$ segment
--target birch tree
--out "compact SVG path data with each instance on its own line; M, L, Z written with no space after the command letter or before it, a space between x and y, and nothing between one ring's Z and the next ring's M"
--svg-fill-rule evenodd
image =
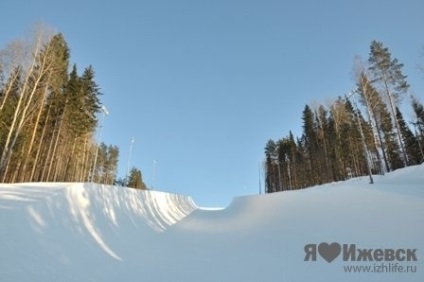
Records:
M371 83L366 74L365 71L361 71L357 77L357 90L360 96L360 101L362 105L364 105L367 111L368 121L371 126L373 133L374 145L376 152L378 161L380 165L380 170L386 171L386 172L390 171L389 164L388 164L386 148L382 134L381 129L381 125L378 121L377 117L378 113L382 108L382 101L381 96ZM380 151L382 156L383 162L382 161L380 155ZM384 167L382 166L384 161Z
M28 51L24 53L22 60L24 79L17 104L15 109L10 127L8 132L0 159L0 175L4 175L2 181L5 180L7 172L14 146L21 132L25 121L28 117L30 107L34 105L33 100L36 93L40 86L42 79L48 71L51 66L51 62L46 56L42 56L41 54L43 46L51 39L51 33L43 27L41 25L36 31L32 42L28 46Z
M22 168L23 174L21 180L24 181L25 179L26 166L30 160L31 153L33 152L34 144L39 127L42 114L45 109L46 101L49 95L54 91L60 91L61 88L66 80L68 68L69 50L63 37L60 33L54 36L45 47L40 55L46 58L42 59L48 61L48 65L50 66L46 71L43 85L41 90L38 109L28 148L27 148ZM36 157L33 161L33 166L36 167L39 152L34 153ZM33 175L31 170L30 177L26 179L31 182Z

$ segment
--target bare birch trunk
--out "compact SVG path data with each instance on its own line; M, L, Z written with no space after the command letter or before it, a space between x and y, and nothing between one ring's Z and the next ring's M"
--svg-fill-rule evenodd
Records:
M51 72L45 86L44 94L42 96L42 100L40 101L40 105L36 119L34 128L31 137L28 149L26 153L26 155L23 161L23 166L22 169L24 174L32 151L36 135L41 117L44 107L44 105L46 98L48 90L48 81L50 81L51 77ZM32 177L28 180L32 182Z
M30 78L34 75L37 62L37 58L39 58L41 48L42 40L42 33L37 36L36 42L36 46L33 55L33 59L29 69L26 75L25 81L23 85L20 97L16 108L14 113L12 122L4 147L0 161L0 171L10 160L11 153L16 142L19 136L25 120L28 111L34 96L37 90L42 77L44 73L48 68L46 60L46 56L44 56L43 60L37 71L39 72L35 80L31 90L30 89ZM30 91L29 96L26 102L24 102L26 95L27 91Z

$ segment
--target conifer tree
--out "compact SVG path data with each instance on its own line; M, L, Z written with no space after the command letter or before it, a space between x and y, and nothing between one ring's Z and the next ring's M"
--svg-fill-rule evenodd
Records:
M387 109L387 107L383 104L380 109L378 118L381 125L381 129L384 137L384 141L386 146L389 167L388 171L395 170L404 166L400 155L398 142L396 140L396 135L393 131L393 127L391 118L390 114Z
M321 168L318 161L318 141L316 129L317 127L316 122L315 124L316 119L313 112L309 106L310 105L305 105L302 117L303 123L303 142L305 150L305 154L304 158L306 163L305 168L305 173L306 177L309 181L309 185L320 184L322 183L321 176Z
M280 165L280 172L282 184L281 190L288 190L292 189L292 184L290 166L290 161L292 152L291 151L291 146L290 141L288 138L284 138L279 141L278 150L278 165Z
M290 130L289 132L288 140L289 146L290 156L288 162L289 175L290 179L289 180L291 189L296 189L300 188L298 181L300 168L299 170L299 155L297 146L292 132Z
M41 26L30 41L15 41L7 45L6 49L0 50L0 181L14 182L19 181L86 181L93 168L94 151L100 150L102 159L96 167L101 182L110 184L115 181L119 152L117 146L96 145L93 136L98 124L97 114L101 108L100 97L101 93L94 77L94 69L90 66L84 69L83 75L79 76L75 65L69 74L69 63L70 51L62 34L53 34L49 28Z
M418 141L414 135L411 130L407 125L398 107L396 107L396 117L402 134L404 146L405 147L408 159L408 165L414 165L419 164L423 161L421 153L418 145Z
M277 159L278 159L277 152L277 145L275 141L271 139L269 139L265 147L265 153L266 157L265 166L266 173L265 182L265 192L267 193L271 193L279 191L279 180L278 168L279 170Z
M358 123L357 114L354 108L349 99L345 99L343 102L345 103L346 112L348 113L347 118L343 125L343 134L346 145L346 150L343 150L345 162L348 166L350 175L348 177L355 177L363 175L363 165L364 161L363 156L363 149L361 145L361 141L360 124Z
M415 134L422 159L424 160L424 108L423 104L419 102L417 98L413 97L412 98L412 103L411 103L413 111L415 116L415 120L411 122L414 126Z
M329 143L328 141L329 145L328 155L330 162L330 167L333 178L332 177L333 181L338 181L342 179L342 173L340 172L339 159L340 154L339 156L340 141L337 134L336 133L335 124L333 115L330 110L330 113L327 118L328 130L327 130L329 138L328 137Z
M382 43L375 40L371 42L370 50L369 63L370 64L369 69L373 75L373 83L379 86L384 92L386 96L391 115L391 118L395 128L397 140L401 150L403 159L404 166L406 165L407 157L405 149L403 145L400 128L397 122L395 108L400 102L401 96L406 93L409 87L406 81L406 77L402 72L403 65L396 58L392 59L388 48L384 47Z
M333 181L333 175L330 167L329 152L328 154L329 148L329 139L331 138L329 130L328 122L327 111L322 105L319 105L317 114L315 113L316 118L318 127L317 130L317 134L319 149L321 155L320 160L320 166L323 167L323 175L322 177L324 182L328 182Z
M130 173L128 183L128 187L144 190L148 189L147 188L142 179L142 175L140 170L134 167L130 170Z
M411 102L412 107L415 117L414 125L418 128L418 132L422 138L424 134L424 108L423 104L419 102L417 98L413 97L412 98L412 104Z

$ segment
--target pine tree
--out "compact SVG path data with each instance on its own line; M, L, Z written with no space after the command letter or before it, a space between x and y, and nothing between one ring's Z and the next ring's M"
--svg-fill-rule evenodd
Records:
M380 109L378 119L381 125L381 129L384 137L384 142L386 147L388 162L390 167L389 167L388 171L395 170L399 168L403 167L403 163L400 157L399 148L398 142L396 142L396 136L393 132L393 127L391 118L390 114L387 109L387 107L383 104Z
M277 146L274 140L270 139L267 142L267 143L264 150L265 150L265 154L266 156L270 156L274 154L275 154L276 148Z
M344 122L343 120L342 129L342 138L343 142L342 157L344 161L346 170L346 176L350 178L355 177L362 175L362 168L363 157L362 159L363 154L361 144L361 137L359 127L357 120L355 111L352 105L348 99L340 100L344 104L346 115Z
M104 171L105 173L103 183L106 184L113 184L116 178L118 165L119 157L119 148L116 146L109 145L107 151L107 159L105 163Z
M424 106L414 97L412 97L412 105L413 111L415 115L415 120L411 123L414 125L416 140L417 138L417 144L419 148L422 159L424 160Z
M318 142L317 129L316 119L313 112L309 106L310 105L306 105L304 109L302 117L303 123L303 140L306 151L305 152L305 163L306 161L305 174L307 180L308 178L308 186L310 186L318 184L322 184L321 174L322 176L321 168L319 164Z
M329 138L328 137L329 142L329 146L328 155L330 162L330 168L333 176L333 180L331 181L338 181L344 179L343 173L341 172L340 161L340 143L341 141L337 132L336 131L335 123L333 115L331 111L327 122L328 126L328 130L327 130Z
M413 97L412 98L412 103L411 103L415 117L416 120L413 122L415 126L416 126L421 137L423 137L424 133L424 108L423 104L419 102L417 98Z
M148 189L147 188L142 179L142 175L140 170L134 167L130 170L130 173L128 183L128 187L144 190Z
M68 69L70 53L63 35L50 33L50 29L42 27L37 32L28 45L25 41L17 41L7 45L6 49L0 51L0 181L14 182L19 181L86 181L93 168L93 158L97 148L93 136L98 124L96 114L102 109L99 97L101 93L94 79L94 69L90 66L85 69L80 78L75 65L70 74ZM99 170L102 177L101 181L108 183L113 183L115 179L118 156L118 148L113 146L107 146L104 152L104 160Z
M369 61L370 65L369 69L374 76L373 83L380 86L386 95L391 115L391 118L395 128L398 143L400 146L403 158L403 164L406 165L407 159L407 155L402 140L400 128L397 122L395 108L399 104L402 94L406 93L409 87L406 81L406 76L402 74L401 70L403 66L396 58L392 60L388 48L384 47L382 43L377 41L372 41L371 43Z
M289 176L290 188L293 189L297 189L301 188L299 185L298 181L299 175L299 171L300 171L298 166L299 164L299 155L297 146L293 135L291 131L289 131L288 144L289 142L289 149L290 153L288 166L289 172Z
M265 149L266 158L265 167L266 171L265 186L265 193L271 193L276 192L281 190L281 170L280 165L278 161L278 146L275 141L270 139L267 143Z
M419 164L423 161L421 153L418 145L418 141L404 120L402 115L398 107L396 107L396 117L402 134L404 146L405 147L408 159L408 165L414 165Z
M294 177L296 186L295 185L296 189L299 189L307 187L307 183L306 178L304 173L305 169L304 170L305 165L304 154L304 148L302 144L302 142L300 138L296 138L296 142L295 144L296 148L295 157L294 155L295 160L294 163L295 167L294 171L295 173Z
M282 190L289 190L293 189L293 186L291 162L293 160L293 156L291 156L295 153L292 151L292 145L289 137L285 137L279 141L278 149L278 162L280 166L280 173L282 180Z
M329 149L329 138L332 138L329 135L328 117L327 116L328 112L322 105L318 107L318 111L319 112L315 113L317 125L318 125L317 132L318 143L319 147L319 151L321 155L320 160L320 164L323 168L323 175L322 177L324 182L330 182L334 180L333 177L329 162L330 162L328 153Z

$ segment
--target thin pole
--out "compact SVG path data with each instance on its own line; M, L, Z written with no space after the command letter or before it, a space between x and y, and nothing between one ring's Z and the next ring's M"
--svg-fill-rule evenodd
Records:
M152 175L152 179L151 190L155 189L154 188L155 172L156 165L157 161L155 160L153 160L153 164Z
M97 147L94 160L92 171L91 182L94 182L94 178L97 162L98 155L99 151L101 135L101 133L105 117L105 116L109 114L109 113L105 106L102 106L101 109L103 113L99 129L97 144Z
M125 180L124 184L127 186L128 186L130 170L131 160L132 152L132 148L135 141L135 139L133 136L130 142L129 153L127 167L127 171Z
M263 194L262 193L261 190L262 192L261 183L261 163L259 160L258 165L258 172L259 188L259 195Z

